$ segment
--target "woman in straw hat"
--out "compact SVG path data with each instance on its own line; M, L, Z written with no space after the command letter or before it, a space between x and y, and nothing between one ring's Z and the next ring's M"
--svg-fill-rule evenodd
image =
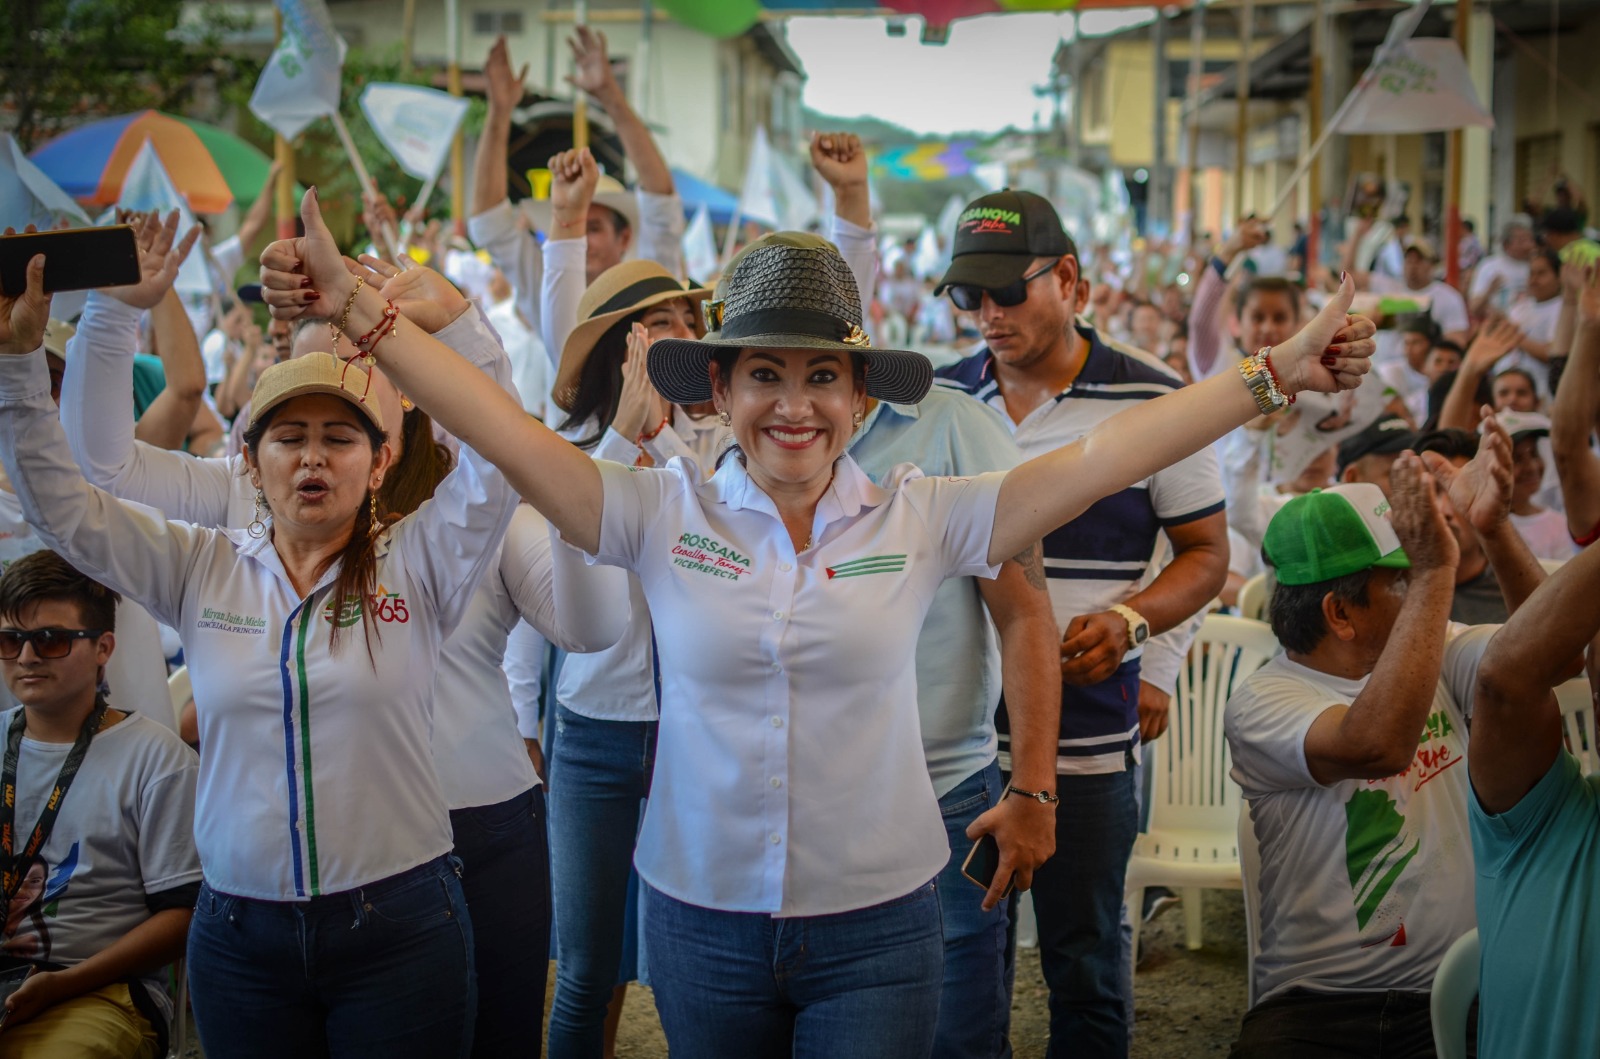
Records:
M706 481L691 460L642 471L591 460L524 415L495 388L455 368L450 352L418 334L382 346L385 368L435 417L485 452L573 544L638 574L655 620L664 701L653 791L635 861L645 884L653 986L675 1056L778 1055L925 1056L932 1045L941 972L940 916L931 884L949 853L918 736L912 652L930 594L947 576L993 576L998 564L1108 496L1308 389L1332 391L1358 386L1373 349L1371 322L1349 317L1351 283L1295 338L1246 362L1238 378L1218 377L1124 411L1080 441L1002 472L967 479L925 478L909 466L877 486L843 452L869 398L915 404L932 384L932 366L916 353L870 349L860 329L860 301L847 268L830 244L795 232L756 241L732 262L708 308L705 340L658 340L649 351L650 376L665 398L684 404L711 398L737 438L740 452ZM307 236L275 243L263 254L262 279L274 312L289 317L322 311L308 289L340 305L354 287L310 197L302 203ZM356 293L352 322L369 327L382 309L375 298Z
M222 1057L304 1055L466 1056L470 1050L475 999L473 941L453 849L451 824L431 753L434 677L442 644L468 611L517 503L500 474L469 449L429 502L398 522L384 520L377 498L395 466L367 371L325 353L309 354L265 370L254 389L244 463L261 509L249 529L216 530L173 521L90 487L72 461L50 402L43 356L32 353L49 299L42 292L42 258L35 258L22 299L0 298L0 355L0 394L0 429L5 465L40 536L79 569L141 603L181 632L204 738L194 826L205 878L190 930L188 975L206 1053ZM415 326L388 315L365 342L393 340Z
M631 912L629 875L642 806L650 791L657 727L657 699L650 616L637 578L629 576L631 620L619 643L607 650L565 660L556 687L555 734L550 746L552 880L559 954L549 1025L552 1056L601 1056L608 1004L617 988L638 977L637 923ZM686 287L655 261L628 261L606 270L581 294L575 324L564 342L552 394L566 414L558 432L594 457L633 466L663 465L675 455L705 458L724 437L714 415L699 421L659 398L645 371L645 350L654 339L696 337L699 304L711 291Z
M624 571L586 568L575 549L552 541L545 519L529 506L518 505L505 538L455 632L445 641L433 689L433 755L462 869L462 885L472 916L478 996L473 1055L528 1055L528 1041L542 1037L543 1009L525 1000L545 990L549 963L549 862L544 790L521 738L503 665L509 635L522 620L565 650L580 652L613 644L628 624ZM127 339L138 317L93 291L84 312L88 325L79 363L65 382L63 425L91 484L197 525L239 530L261 519L243 457L197 460L134 443L126 394L130 361ZM428 267L401 271L370 257L366 273L409 321L459 351L476 367L507 386L511 371L504 352L476 309L443 277ZM386 436L394 459L378 493L379 512L408 515L434 494L455 463L451 450L435 441L431 421L374 368L370 395L384 422L401 424ZM294 353L301 356L330 347L327 327L302 320L294 337ZM331 347L342 360L360 355L342 334Z

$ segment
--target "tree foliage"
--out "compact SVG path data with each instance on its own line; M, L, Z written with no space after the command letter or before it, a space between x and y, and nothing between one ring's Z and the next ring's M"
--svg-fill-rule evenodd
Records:
M223 51L218 43L238 22L219 5L199 4L180 34L181 0L5 0L0 5L0 119L8 123L25 150L84 120L148 108L182 110L206 78L229 81L237 76L241 61Z

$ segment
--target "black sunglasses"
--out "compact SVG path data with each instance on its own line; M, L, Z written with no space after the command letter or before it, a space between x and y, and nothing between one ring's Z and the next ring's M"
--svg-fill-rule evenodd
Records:
M964 311L979 311L986 292L998 307L1013 307L1024 302L1027 296L1027 285L1036 279L1052 271L1060 261L1059 256L1036 270L1002 287L992 288L969 284L957 284L949 286L948 293L955 306Z
M43 659L56 659L65 657L71 652L74 641L85 639L97 639L104 634L104 630L47 628L27 631L13 630L0 630L0 660L14 660L19 658L25 644L31 643L37 656Z

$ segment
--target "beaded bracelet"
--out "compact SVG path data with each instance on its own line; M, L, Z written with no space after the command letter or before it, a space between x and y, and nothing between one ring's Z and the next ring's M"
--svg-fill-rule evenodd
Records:
M1273 367L1270 357L1272 349L1269 345L1262 350L1262 363L1271 380L1272 386L1278 395L1286 397L1287 404L1292 406L1295 402L1297 394L1286 394L1283 388L1281 380Z
M668 425L670 421L670 413L656 426L654 430L647 432L641 432L636 439L636 445L642 448L644 443L655 439Z
M370 356L372 350L376 345L376 339L381 338L387 329L391 331L399 314L392 301L387 301L379 320L372 329L358 338L351 340L354 346Z

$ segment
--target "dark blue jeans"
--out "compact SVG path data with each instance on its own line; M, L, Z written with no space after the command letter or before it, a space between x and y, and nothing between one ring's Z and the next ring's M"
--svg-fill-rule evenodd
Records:
M1138 812L1130 751L1128 770L1105 775L1058 775L1057 837L1055 854L1034 874L1032 890L1038 924L1041 965L1049 991L1050 1028L1049 1059L1068 1056L1125 1059L1130 1047L1127 959L1120 932L1127 864L1138 829Z
M1003 902L986 913L981 906L986 892L960 873L974 842L966 837L966 827L999 802L1004 789L998 762L991 762L939 799L951 852L950 860L936 880L943 925L944 967L934 1059L997 1059L1011 1055L1008 1033L1010 1009L1007 981L1007 903Z
M462 864L462 887L472 919L477 985L477 1004L472 1059L539 1059L543 1036L543 1002L549 969L550 909L549 851L544 788L537 785L503 803L450 811L456 855Z
M552 1059L598 1059L602 1054L606 1008L615 987L624 951L630 874L636 838L654 766L657 723L593 720L556 704L556 737L550 750L551 866L558 949L555 995L549 1021L549 1053Z
M365 1059L436 1059L469 1056L475 1003L473 936L454 857L443 857L369 886L294 903L260 901L224 894L202 884L188 938L190 993L204 1052L213 1059Z
M824 1059L924 1059L931 1054L937 1024L943 950L938 897L931 882L908 895L876 906L827 916L780 918L762 914L719 911L686 904L644 885L645 930L657 1007L673 1059Z

